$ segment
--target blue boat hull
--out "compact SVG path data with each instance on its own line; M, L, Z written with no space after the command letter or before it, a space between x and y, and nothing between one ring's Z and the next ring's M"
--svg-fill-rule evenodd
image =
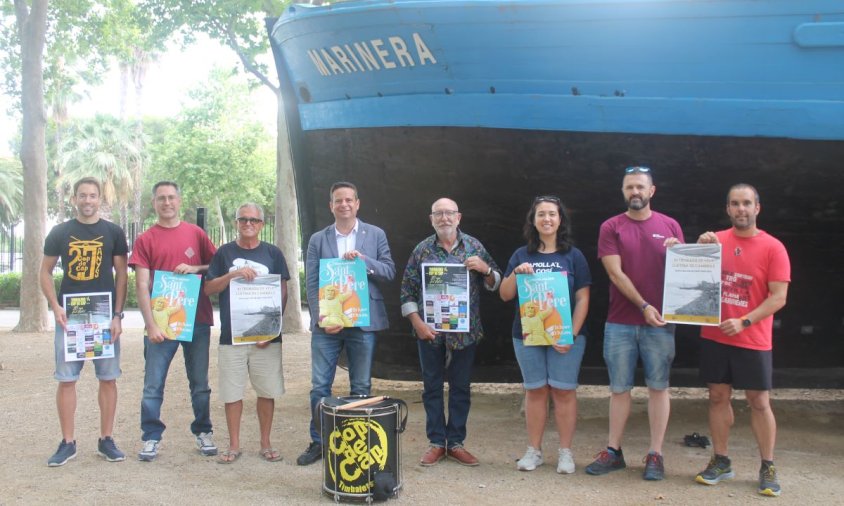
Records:
M595 281L587 326L590 336L581 382L606 383L601 346L609 283L596 256L597 231L602 220L623 210L620 192L621 168L634 163L654 167L657 189L653 207L677 218L690 240L703 231L728 226L723 205L726 188L739 181L755 184L763 196L760 226L783 240L791 254L794 270L788 306L777 315L774 356L779 386L844 386L844 326L839 302L844 299L844 270L835 259L844 245L844 218L841 164L844 156L844 40L844 3L825 1L652 1L460 2L399 0L394 2L351 2L327 8L294 8L270 30L289 116L304 238L331 221L326 195L331 182L350 179L359 186L362 201L361 218L385 228L400 273L414 245L432 232L427 217L432 200L444 194L456 199L463 212L462 228L482 240L502 267L519 244L523 216L535 194L558 193L571 210L576 243L588 257ZM493 296L484 296L481 312L488 337L479 350L475 379L520 381L509 335L513 309ZM418 379L418 360L407 322L400 315L398 281L384 290L392 325L379 341L374 372L381 377ZM673 383L696 384L697 327L679 328ZM367 51L381 68L365 68Z

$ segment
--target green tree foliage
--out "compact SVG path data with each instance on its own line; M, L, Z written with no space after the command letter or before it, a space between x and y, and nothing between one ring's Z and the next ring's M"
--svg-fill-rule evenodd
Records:
M17 160L4 158L0 158L0 226L6 228L20 221L22 214L23 182L21 163Z
M102 215L111 219L114 206L131 201L135 188L132 169L144 159L146 154L144 150L145 141L132 126L114 117L99 115L94 118L75 121L65 135L58 157L58 165L61 169L63 182L67 185L71 185L77 180L87 176L96 177L103 183L103 198Z
M229 72L220 69L212 71L209 80L189 93L191 102L168 128L154 127L158 130L151 133L151 166L146 187L161 179L178 181L182 189L183 218L192 222L195 218L195 207L208 207L209 226L220 226L219 214L223 224L230 228L237 206L247 201L255 202L265 207L265 215L272 216L275 184L275 161L273 140L261 124L252 118L248 85Z

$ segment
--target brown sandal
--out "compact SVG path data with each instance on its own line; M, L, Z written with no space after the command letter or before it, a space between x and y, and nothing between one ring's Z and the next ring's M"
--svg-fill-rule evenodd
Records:
M219 457L217 461L218 464L231 464L238 460L241 456L242 452L238 450L227 450L222 452Z
M278 451L270 447L271 448L265 448L260 451L260 455L265 461L270 462L274 462L281 461L283 457Z

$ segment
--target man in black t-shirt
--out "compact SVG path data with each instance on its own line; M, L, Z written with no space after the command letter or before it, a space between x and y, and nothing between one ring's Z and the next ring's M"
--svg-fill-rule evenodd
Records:
M120 354L119 338L122 332L123 308L127 291L127 242L123 231L119 226L99 218L99 209L101 201L101 185L97 179L85 177L74 184L71 202L77 212L77 217L54 227L45 239L44 254L39 274L40 286L55 316L55 377L59 382L56 399L63 439L56 452L47 462L50 467L60 466L76 456L76 442L74 437L76 402L76 383L86 360L67 361L64 336L68 321L63 302L63 295L110 291L113 303L109 329L114 348L114 357L93 360L96 374L99 381L100 433L98 453L110 462L122 461L126 457L117 447L112 437L117 398L116 380L121 374L119 362ZM63 274L59 295L56 294L52 273L60 257L62 261Z
M260 433L260 454L264 460L272 462L281 460L281 454L271 446L270 440L275 400L284 393L280 324L282 312L287 300L287 282L290 278L285 259L280 249L259 239L259 233L263 226L263 210L256 204L248 203L240 206L236 213L237 239L220 247L212 259L206 275L205 292L208 296L219 292L221 331L218 356L219 396L225 404L226 417L230 439L229 448L219 456L219 463L229 464L237 460L241 454L239 437L245 387L248 376L257 395L257 411ZM263 315L244 335L266 335L268 327L279 328L276 338L249 344L233 344L230 302L230 283L235 279L257 284L263 281L260 277L269 274L279 275L281 279L281 308L259 307L250 308L250 313Z

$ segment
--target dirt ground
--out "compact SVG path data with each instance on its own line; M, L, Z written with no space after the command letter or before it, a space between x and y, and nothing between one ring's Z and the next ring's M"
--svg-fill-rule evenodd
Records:
M665 450L667 477L662 483L641 480L642 460L648 445L645 392L637 387L624 445L629 469L600 477L587 476L582 469L605 443L607 428L607 392L605 387L580 387L578 425L573 451L578 469L575 475L562 476L555 473L556 444L551 424L545 438L546 464L530 474L515 470L515 463L526 447L519 385L475 384L466 445L481 459L480 467L468 468L447 460L427 469L416 464L426 445L420 383L374 380L373 392L406 400L411 409L407 429L401 438L402 492L392 503L417 504L670 504L745 504L755 501L772 501L782 504L841 504L844 499L844 480L840 465L844 456L844 391L776 391L774 407L779 425L777 461L784 492L777 500L755 494L759 460L749 427L749 413L742 399L735 400L736 422L730 446L737 478L711 488L693 483L693 477L708 461L709 451L682 447L682 436L695 431L707 434L706 403L701 389L673 389L672 413ZM227 467L197 453L189 429L192 416L181 354L173 361L161 416L168 425L159 459L152 463L139 462L135 455L140 448L139 413L143 371L141 330L131 329L123 336L122 369L115 438L128 457L124 463L108 463L97 456L98 414L93 368L87 365L78 386L77 431L78 457L61 468L48 468L45 463L61 439L54 401L52 334L17 334L0 329L0 504L250 504L257 503L318 504L333 501L322 493L322 465L295 466L295 458L308 444L309 334L285 336L284 363L287 393L276 406L273 443L283 453L284 461L271 464L260 460L254 393L246 393L242 437L243 457ZM212 392L212 415L218 447L226 448L227 436L222 404ZM343 396L348 386L345 371L339 371L335 392ZM217 389L216 345L212 345L211 383Z

